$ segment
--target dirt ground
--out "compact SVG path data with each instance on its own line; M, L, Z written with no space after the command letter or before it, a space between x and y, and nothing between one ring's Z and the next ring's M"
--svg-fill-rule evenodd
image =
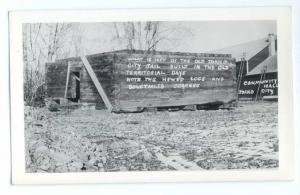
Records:
M166 111L158 112L149 112L126 114L111 114L104 110L97 110L87 107L76 109L66 109L56 112L51 112L45 108L39 108L25 107L26 172L67 172L90 171L121 171L190 170L270 168L278 168L278 147L277 126L278 114L276 102L241 103L235 110L182 111L170 112Z

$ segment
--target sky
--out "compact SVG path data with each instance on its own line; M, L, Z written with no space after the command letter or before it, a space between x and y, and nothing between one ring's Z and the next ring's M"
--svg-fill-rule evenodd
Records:
M180 29L168 34L168 40L164 40L160 42L156 50L162 51L181 52L194 52L196 53L207 52L222 48L230 47L230 46L259 39L264 38L270 33L276 34L276 21L198 21L189 22L185 21L181 21L179 22L161 22L161 31L168 28L176 29ZM84 48L86 48L86 53L91 54L104 52L121 49L125 49L124 46L112 41L115 32L112 23L82 23L78 24L83 37L82 43Z

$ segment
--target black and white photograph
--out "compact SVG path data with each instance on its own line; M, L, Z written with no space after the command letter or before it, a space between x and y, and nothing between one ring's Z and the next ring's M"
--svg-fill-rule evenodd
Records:
M36 23L23 25L25 128L26 172L119 171L162 171L228 169L261 169L278 168L278 129L277 78L276 21L242 21L184 22L165 22L147 21L143 22L84 23Z
M60 173L114 173L193 172L200 174L204 172L219 171L278 171L281 165L280 156L279 121L280 83L278 77L281 73L278 64L279 46L283 40L278 35L278 21L268 19L236 20L157 20L93 21L22 22L20 27L22 34L21 40L22 70L22 96L24 127L22 152L24 160L22 165L26 173L34 174L45 173L49 174Z

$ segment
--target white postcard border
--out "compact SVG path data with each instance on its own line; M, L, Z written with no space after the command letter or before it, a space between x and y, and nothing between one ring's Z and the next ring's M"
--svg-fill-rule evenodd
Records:
M118 10L54 11L18 11L10 13L10 84L11 106L11 140L12 162L12 184L53 184L96 183L126 183L149 182L182 182L205 181L253 181L276 180L289 180L293 179L294 167L294 149L293 108L292 35L291 7L252 7L247 8L209 8L187 9L144 9ZM278 50L279 116L278 114L279 124L279 168L267 170L225 170L193 171L120 172L91 172L69 173L25 173L25 166L24 114L23 91L23 66L22 43L22 23L49 22L101 22L124 21L147 21L145 20L164 21L199 21L228 20L277 20Z

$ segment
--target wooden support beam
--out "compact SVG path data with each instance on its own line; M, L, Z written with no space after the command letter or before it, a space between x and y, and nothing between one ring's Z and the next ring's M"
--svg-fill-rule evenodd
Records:
M112 106L104 90L99 81L90 64L87 59L84 55L81 55L81 59L86 69L94 84L98 92L105 104L108 110L111 112L113 107Z
M67 94L69 81L70 73L70 68L71 64L72 63L68 62L67 75L66 82L65 91L64 98L67 98Z

